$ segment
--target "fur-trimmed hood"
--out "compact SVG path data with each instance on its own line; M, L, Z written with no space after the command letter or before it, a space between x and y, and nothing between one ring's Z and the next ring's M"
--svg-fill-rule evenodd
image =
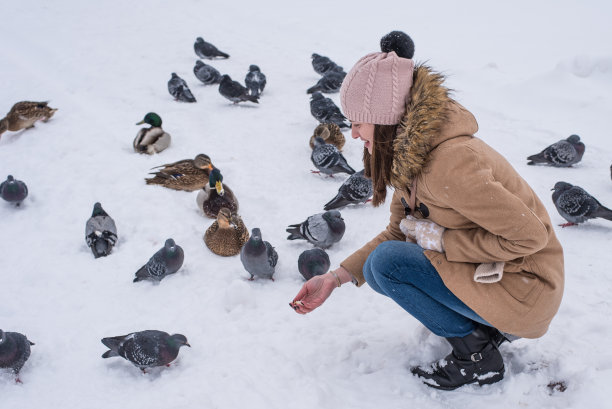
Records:
M401 190L405 190L426 165L430 152L438 145L446 140L460 136L471 136L479 130L476 120L472 114L449 96L449 90L443 84L445 78L442 74L434 72L430 67L421 64L415 68L413 76L413 84L411 90L411 99L408 105L407 110L398 128L398 134L394 142L394 157L391 174L391 183L394 188Z

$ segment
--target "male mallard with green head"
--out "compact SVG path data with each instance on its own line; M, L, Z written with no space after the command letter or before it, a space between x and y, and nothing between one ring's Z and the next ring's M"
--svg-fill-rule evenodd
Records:
M174 190L195 191L204 187L209 181L209 175L213 167L209 156L204 154L199 154L193 159L187 159L159 166L153 169L161 169L155 172L149 173L155 176L145 179L147 184L160 185Z
M221 256L234 256L239 254L243 245L248 241L250 235L240 216L231 213L229 209L225 208L221 208L218 213L217 218L205 232L204 239L206 246L214 253Z
M6 131L17 131L34 127L34 123L39 120L45 122L52 117L57 109L48 107L48 101L42 102L23 101L15 104L13 106L5 118L0 120L0 136Z
M150 112L145 115L144 119L135 125L140 125L145 123L151 125L150 127L141 128L137 134L133 142L133 147L136 152L150 154L158 153L166 149L170 145L171 137L169 134L162 129L162 120L160 116L154 112Z
M203 187L198 194L196 201L199 209L203 211L205 215L211 218L216 218L221 208L227 208L233 213L237 213L239 209L239 204L237 199L232 190L226 185L222 184L223 177L219 169L213 168L209 176L209 183Z

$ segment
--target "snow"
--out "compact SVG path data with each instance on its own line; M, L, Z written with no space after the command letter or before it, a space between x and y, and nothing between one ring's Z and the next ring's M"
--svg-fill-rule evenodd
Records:
M313 313L300 317L288 305L303 283L296 260L309 243L286 240L285 227L320 211L346 178L312 175L308 141L317 123L310 114L306 90L320 79L309 64L312 52L327 55L347 70L364 54L377 50L380 36L396 28L410 33L416 44L415 58L445 73L457 99L476 115L481 130L476 134L508 158L544 201L555 225L564 222L550 201L551 187L560 179L581 186L608 207L612 206L610 119L612 104L611 2L595 1L435 2L287 2L263 0L256 9L245 2L208 3L194 0L77 2L20 0L0 4L1 87L0 114L20 100L47 100L59 110L52 119L29 130L1 135L0 144L0 178L10 174L27 183L30 195L19 209L0 202L0 329L23 332L35 343L18 385L8 376L0 376L1 408L63 407L232 408L247 405L251 408L488 408L494 406L548 408L609 407L606 389L612 378L612 355L609 348L612 281L612 223L602 219L555 231L565 248L566 284L563 303L546 336L536 340L521 339L501 347L507 369L504 381L481 388L473 385L452 392L432 391L411 375L407 368L446 356L450 347L393 303L368 288L344 285ZM208 251L201 238L212 221L197 212L195 194L145 185L143 179L151 167L200 154L208 153L240 200L240 214L248 228L258 227L280 254L275 281L250 281L237 257L221 258ZM176 363L145 375L121 358L102 359L101 338L147 329L185 334L193 348L182 348ZM257 64L269 79L260 104L233 105L195 78L193 42L198 35L232 56L228 60L204 61L242 82L250 64ZM333 267L386 226L389 206L361 205L340 210L348 227L343 239L328 250ZM570 169L527 167L525 157L575 132L587 146L582 162ZM135 273L171 236L185 251L184 267L158 285L131 282ZM96 200L116 220L119 240L110 257L95 259L85 244L84 227ZM159 113L173 139L169 149L155 156L137 155L131 143L140 127L135 125L149 111ZM185 79L199 102L188 104L173 102L165 86L173 71ZM360 168L362 145L349 139L343 150L351 167Z

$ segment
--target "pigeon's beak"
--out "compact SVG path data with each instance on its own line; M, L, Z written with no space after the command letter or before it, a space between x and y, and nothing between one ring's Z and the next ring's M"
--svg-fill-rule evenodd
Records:
M191 345L187 342L184 344L189 347L191 347Z
M141 121L137 123L136 124L136 125L140 125L145 123L143 119L142 121Z
M224 191L223 186L221 181L217 181L215 184L215 186L217 193L221 196L225 195L224 194Z

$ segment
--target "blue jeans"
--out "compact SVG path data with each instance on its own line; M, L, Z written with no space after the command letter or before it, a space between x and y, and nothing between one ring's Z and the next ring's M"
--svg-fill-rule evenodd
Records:
M475 328L476 322L490 326L487 322L456 297L444 284L437 271L423 253L423 248L413 243L398 241L387 241L380 244L368 257L363 268L364 276L367 282L375 291L391 298L404 309L422 323L436 335L444 337L462 337L471 333Z

